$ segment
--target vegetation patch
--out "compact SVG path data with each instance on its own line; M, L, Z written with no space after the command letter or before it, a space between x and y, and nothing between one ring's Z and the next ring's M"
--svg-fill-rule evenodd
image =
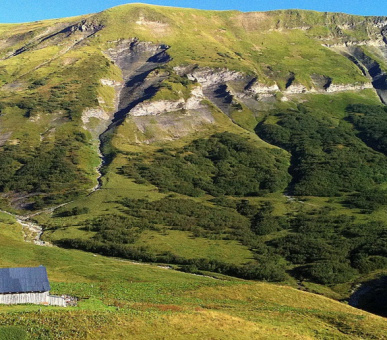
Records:
M262 123L257 128L258 134L267 141L284 148L292 153L292 163L290 171L293 178L291 188L292 192L297 195L314 196L338 196L346 192L360 191L371 188L387 181L387 158L383 155L368 148L357 138L351 126L343 122L336 123L328 117L317 117L301 105L298 110L275 114L278 118L277 124Z
M27 333L23 328L14 326L1 326L0 329L0 338L4 340L23 340L27 338Z
M133 177L139 182L146 180L157 186L163 191L172 191L191 196L201 196L207 193L214 196L226 195L243 196L259 196L266 192L282 191L290 180L287 171L287 161L282 150L257 147L252 143L237 135L226 132L214 135L207 139L196 140L181 150L161 149L155 155L153 160L145 162L135 158L126 166L122 167L122 173L128 176Z

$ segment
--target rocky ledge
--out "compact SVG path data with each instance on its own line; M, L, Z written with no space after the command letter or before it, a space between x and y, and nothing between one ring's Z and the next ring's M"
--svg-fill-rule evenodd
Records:
M146 101L137 105L128 113L132 116L136 116L159 115L165 113L178 111L181 110L195 110L199 109L203 107L202 103L201 103L204 98L201 86L196 86L191 92L191 97L186 100L182 98L176 101L165 100L151 101Z

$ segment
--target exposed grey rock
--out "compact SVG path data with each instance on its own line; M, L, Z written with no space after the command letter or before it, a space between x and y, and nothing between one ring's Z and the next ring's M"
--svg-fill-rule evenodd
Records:
M203 101L204 97L203 91L201 86L196 86L191 92L191 97L187 99L186 103L185 104L185 109L188 110L195 110L203 108L202 99Z
M336 47L332 49L346 57L356 65L362 72L366 76L372 81L372 86L375 90L384 104L387 104L387 73L383 71L378 61L377 61L365 53L362 49L357 46L351 47L345 46L347 47ZM380 46L374 48L376 52L380 52L381 58L385 58L387 63L387 51L386 46Z
M183 113L177 112L171 112L166 114L162 114L154 116L145 116L129 117L136 125L139 131L139 136L134 131L134 136L137 143L150 143L162 140L173 140L181 138L192 133L193 132L202 130L210 124L214 124L215 120L211 113L211 110L204 105L203 108L195 110L188 110ZM147 135L149 127L156 128L156 133L154 134Z
M187 65L182 65L176 66L173 68L174 72L180 76L185 76L188 74L192 74L192 73L198 66L195 64L191 64Z
M276 83L272 85L265 85L258 82L256 82L253 84L247 89L246 90L254 94L260 94L258 95L267 94L273 94L279 91L281 91Z
M229 115L231 108L234 96L228 85L229 82L240 82L244 84L244 86L249 82L251 77L248 77L244 74L240 72L229 70L225 68L219 69L213 69L209 67L202 68L194 68L191 73L187 73L186 75L191 81L195 81L201 84L204 96L208 99L224 113Z
M170 112L173 112L181 110L196 110L202 108L203 106L201 103L204 97L201 87L197 85L192 91L192 96L188 99L186 101L182 98L176 101L163 100L155 101L147 101L139 104L135 107L129 112L131 116L137 116L158 115Z
M109 120L110 116L101 108L88 108L83 111L82 116L81 118L84 125L85 125L90 122L90 119L93 118L97 118L97 119L106 121Z
M318 90L325 90L330 86L332 82L332 78L328 77L328 76L316 74L312 74L311 77L312 80L315 88Z
M190 80L199 82L203 87L208 87L221 84L224 84L229 81L236 80L241 80L246 76L240 72L234 71L229 70L225 68L223 69L214 69L207 67L203 67L205 68L200 68L194 69L192 73L187 74L187 76Z
M121 86L124 84L120 81L119 81L108 79L100 79L101 84L105 86L115 87L117 86Z
M309 92L316 92L316 90L314 89L308 91L306 87L304 85L298 84L291 84L291 85L287 87L285 91L283 91L285 95L292 94L299 94Z
M332 84L325 90L329 93L339 92L348 91L355 91L367 89L372 89L373 87L374 86L370 83L365 83L363 84L354 84L350 85L340 84Z
M9 139L12 135L12 132L2 132L4 133L0 133L0 146L3 146Z
M177 101L171 101L165 100L145 102L141 103L134 108L128 113L133 116L140 116L153 115L157 115L169 112L177 111L183 109L185 105L185 101L182 98Z

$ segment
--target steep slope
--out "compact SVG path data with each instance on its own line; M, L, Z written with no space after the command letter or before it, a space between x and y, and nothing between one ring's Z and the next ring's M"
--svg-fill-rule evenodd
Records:
M21 170L18 164L26 165L30 151L18 150L27 142L37 153L45 139L57 138L56 125L67 126L69 120L76 123L83 111L83 121L94 136L107 128L116 106L117 110L109 130L122 123L127 113L139 103L152 97L162 85L151 109L153 115L179 110L193 111L194 120L206 125L215 122L210 109L204 111L198 102L204 98L238 122L236 111L252 116L272 105L281 94L284 101L295 95L305 93L332 93L349 90L360 90L374 87L380 96L384 98L385 77L382 70L385 61L383 53L385 18L364 18L344 15L297 11L260 13L210 12L139 5L132 5L115 8L89 17L21 25L3 25L1 53L2 57L2 144L8 141L23 159L13 160L16 172ZM78 138L78 146L64 146L66 157L73 156L79 181L71 185L82 190L92 186L88 180L94 175L88 164L95 164L91 157L87 162L85 155L90 153L87 145L90 135ZM370 57L364 75L351 61L337 55L325 46L336 46L341 44L367 46L378 45L381 64ZM173 138L181 135L165 120L155 124L153 133L147 129L147 119L134 119L134 124L140 130L138 135L161 134L150 140ZM50 188L47 176L40 181L46 182L43 189L36 185L22 185L29 191L42 191L46 196L58 189ZM191 84L182 84L182 79L200 86L189 103L185 105ZM2 189L21 190L12 180L2 183ZM12 136L14 124L24 125L17 132L25 137ZM151 72L165 63L172 60L163 71ZM138 113L145 107L139 107L131 116L143 116L148 114ZM72 190L63 183L65 192ZM187 122L188 126L184 135L192 129ZM171 45L168 55L164 51ZM76 133L84 136L83 130Z
M386 75L387 69L386 36L387 18L304 11L276 11L264 13L214 12L133 4L82 17L25 24L0 26L0 184L2 209L30 216L44 228L43 238L59 245L142 261L174 263L191 272L214 271L243 278L290 282L298 281L306 289L320 291L322 285L332 288L340 298L347 298L353 286L370 276L382 274L387 268L385 236L387 166L386 129Z

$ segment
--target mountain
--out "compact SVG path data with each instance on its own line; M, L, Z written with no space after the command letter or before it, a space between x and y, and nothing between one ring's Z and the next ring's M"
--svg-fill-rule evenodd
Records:
M387 190L387 17L367 17L296 10L244 13L236 11L208 11L130 4L86 16L21 24L0 24L0 205L6 222L10 214L24 226L26 238L40 245L54 245L71 250L39 248L39 261L46 262L56 254L81 254L75 249L131 260L166 264L192 274L227 275L227 280L261 280L277 282L339 300L355 301L355 305L385 316L385 309L369 305L370 298L348 299L361 283L382 280L387 268ZM95 282L102 285L116 285L120 274L111 281L88 276L77 277L76 282ZM379 335L351 329L347 336L383 338ZM82 289L69 283L66 287L81 296ZM382 295L379 284L374 294ZM116 304L127 303L121 296ZM115 260L103 259L112 266ZM55 273L56 281L65 278Z

